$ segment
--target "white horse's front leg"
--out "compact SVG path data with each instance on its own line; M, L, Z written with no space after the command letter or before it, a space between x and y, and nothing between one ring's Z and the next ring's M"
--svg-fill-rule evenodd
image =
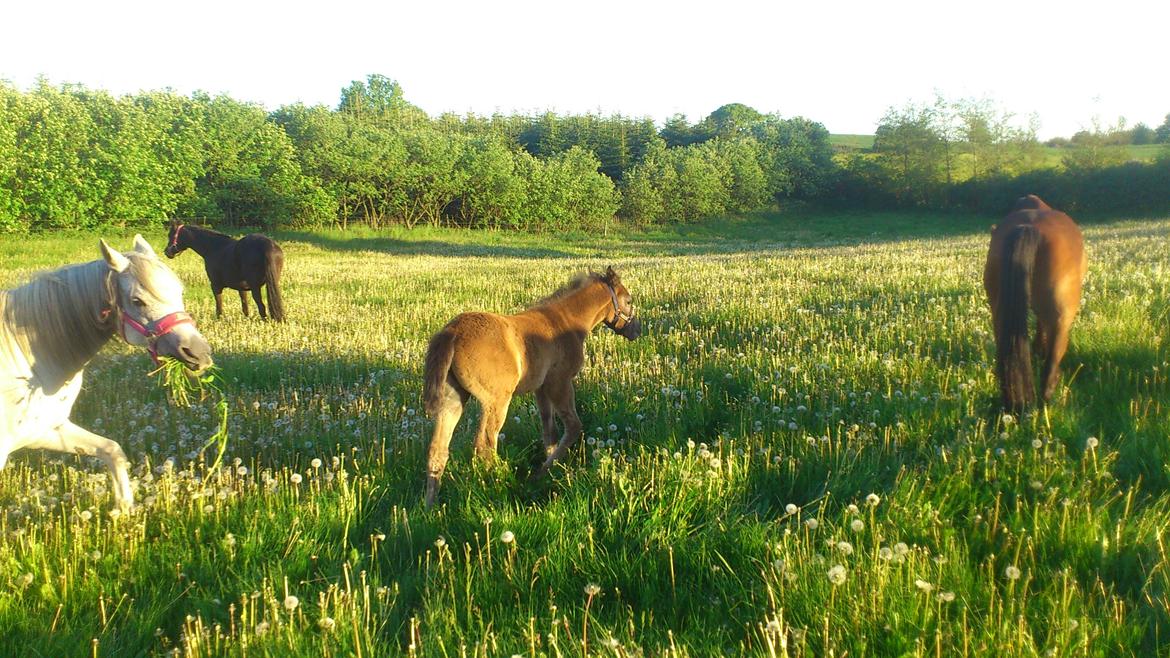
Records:
M134 506L134 492L128 474L128 461L122 448L117 442L93 433L67 421L51 432L51 436L45 439L33 441L22 447L36 448L80 454L99 458L105 463L113 479L115 499L121 510L129 512Z

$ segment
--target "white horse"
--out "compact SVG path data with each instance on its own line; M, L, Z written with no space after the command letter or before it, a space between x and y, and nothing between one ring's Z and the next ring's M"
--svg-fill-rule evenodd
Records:
M81 387L83 367L116 332L130 345L146 347L154 358L159 354L177 358L192 370L202 370L211 364L210 347L183 308L181 283L172 271L164 265L141 235L135 235L133 251L122 255L100 240L102 260L68 266L41 275L22 287L0 292L0 469L6 464L10 453L23 448L37 448L99 457L107 465L114 483L115 500L124 511L133 507L133 491L127 470L128 463L120 444L75 425L68 419Z

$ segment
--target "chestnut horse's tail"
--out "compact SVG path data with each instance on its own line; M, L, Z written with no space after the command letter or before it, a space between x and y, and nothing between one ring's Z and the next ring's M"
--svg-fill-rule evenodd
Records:
M424 379L424 401L426 412L433 417L438 410L443 398L443 388L454 357L454 335L446 328L433 336L429 344L425 360Z
M267 289L268 312L271 318L276 321L284 321L285 317L283 309L282 299L279 285L279 281L283 265L283 253L277 249L269 249L265 256L265 275L264 283Z
M1000 325L997 332L997 367L999 371L1003 403L1008 409L1019 410L1033 404L1035 395L1028 330L1028 315L1031 304L1033 271L1041 237L1035 226L1024 224L1010 232L1004 241L1001 261L1000 292L998 299L997 317Z

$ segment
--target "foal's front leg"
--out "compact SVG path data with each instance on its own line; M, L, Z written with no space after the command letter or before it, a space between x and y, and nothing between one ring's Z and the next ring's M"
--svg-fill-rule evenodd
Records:
M248 317L250 314L250 310L247 297L248 293L245 291L242 290L238 291L240 299L243 316Z
M117 442L93 433L67 421L50 432L50 436L30 442L22 447L45 449L61 452L72 453L99 458L105 463L113 480L115 500L122 511L130 511L133 506L134 493L128 474L128 461L122 448Z
M553 405L548 393L543 386L535 391L535 396L542 424L542 439L546 457L552 453L556 446L557 438L556 424Z
M571 380L560 386L549 389L549 397L564 426L564 432L559 442L548 455L545 462L532 474L533 478L543 476L556 461L562 458L575 444L579 439L582 433L582 425L575 408L575 396Z

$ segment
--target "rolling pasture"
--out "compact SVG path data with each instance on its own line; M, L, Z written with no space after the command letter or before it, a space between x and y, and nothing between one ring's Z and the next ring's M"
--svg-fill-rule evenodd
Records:
M73 420L121 442L132 462L139 508L129 516L113 513L107 475L97 461L32 452L17 453L0 476L0 656L639 656L783 655L796 656L1081 656L1166 654L1170 647L1170 575L1164 535L1170 520L1170 218L1085 225L1091 265L1060 391L1048 411L1011 418L997 411L991 328L980 279L991 220L941 216L796 214L602 237L427 230L277 234L285 253L285 325L243 318L231 294L218 321L200 259L191 252L169 262L187 285L186 302L213 348L230 400L230 443L222 470L209 474L198 451L215 426L212 404L173 408L148 373L148 355L113 341L89 367ZM539 420L531 395L513 401L495 465L471 462L474 403L458 428L438 507L423 509L423 470L431 426L422 411L420 369L429 336L463 309L513 313L564 284L574 272L617 265L645 324L643 339L629 343L600 326L588 341L576 399L587 437L547 481L526 480L541 458ZM96 234L65 234L0 240L0 285L14 286L37 270L98 257ZM166 234L161 226L146 236L161 253ZM125 250L134 231L104 237Z

